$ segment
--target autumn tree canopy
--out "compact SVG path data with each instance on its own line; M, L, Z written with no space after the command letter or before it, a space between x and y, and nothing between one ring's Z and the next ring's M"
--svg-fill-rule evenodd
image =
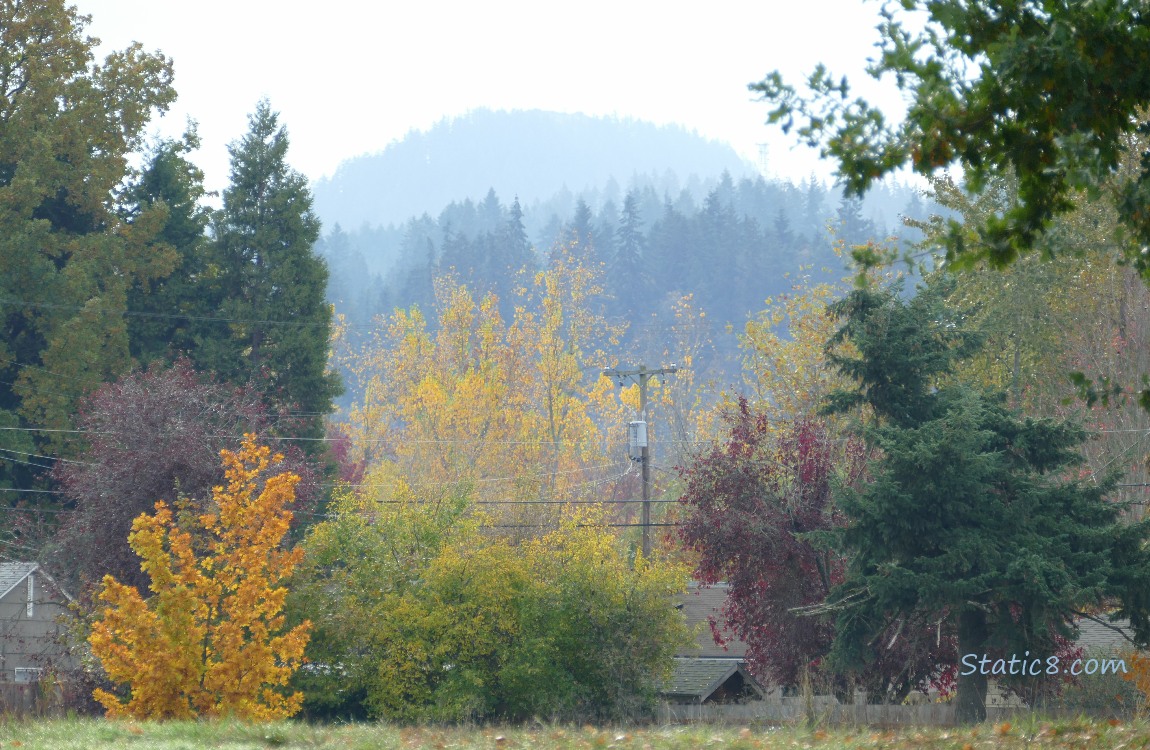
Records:
M299 478L289 473L271 474L271 469L283 458L258 445L254 434L247 435L239 452L221 451L228 483L214 489L215 511L195 516L158 501L153 514L143 514L134 521L129 540L149 578L151 596L145 598L138 589L106 576L98 599L105 603L88 639L93 653L118 691L96 690L94 696L113 718L127 716L139 719L172 719L227 716L248 720L268 720L291 716L299 710L303 695L281 691L301 663L311 625L305 621L286 631L282 611L287 590L283 584L301 558L303 549L286 549L281 544L292 519L291 505Z
M207 376L195 372L189 362L181 359L169 368L158 361L145 371L133 371L103 386L82 401L76 424L85 434L87 446L72 459L57 462L52 472L67 506L55 536L46 549L44 557L59 578L73 593L81 594L109 574L125 585L146 589L149 580L127 540L134 519L163 499L171 508L184 501L198 512L212 512L212 488L225 479L219 458L221 449L239 449L244 433L266 429L274 419L254 389L211 382ZM283 467L301 478L295 489L295 511L314 509L319 494L318 471L296 446L287 446Z
M619 330L591 308L591 301L602 291L596 271L578 264L567 247L556 247L549 268L534 275L515 306L512 320L503 319L500 300L493 294L480 295L451 276L436 280L436 328L422 309L396 310L362 348L349 352L345 361L366 395L350 409L350 428L354 458L363 458L374 471L376 491L386 493L394 477L423 493L436 494L443 488L473 491L476 502L588 499L588 481L602 477L610 458L608 425L625 425L625 411L614 384L598 375L607 355L598 348L603 341L613 341ZM551 523L557 505L505 505L502 511L508 523Z

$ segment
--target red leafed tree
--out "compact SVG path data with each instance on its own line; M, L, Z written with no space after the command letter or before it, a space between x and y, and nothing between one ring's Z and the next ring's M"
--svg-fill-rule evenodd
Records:
M876 649L870 672L854 679L827 674L819 667L834 638L833 615L798 613L796 609L818 610L832 587L840 583L849 561L833 549L834 532L843 522L833 502L834 485L862 481L866 461L865 448L855 440L830 438L821 422L810 418L775 424L742 399L725 416L727 437L689 467L680 470L687 484L682 500L687 509L680 532L683 542L698 554L695 576L704 585L726 581L730 590L722 613L725 623L712 623L716 638L721 642L727 632L748 643L747 660L752 671L770 684L795 686L807 675L824 688L842 691L852 685L866 687L873 698L898 699L946 671L940 665L953 655L953 640L927 622L898 625Z
M215 383L197 373L185 359L167 367L157 363L145 371L132 372L98 389L83 403L76 423L89 444L76 461L58 462L52 472L69 504L57 533L50 556L57 574L67 586L80 592L109 574L127 585L145 590L150 582L127 541L134 517L151 511L159 499L174 507L187 500L196 513L211 512L212 488L225 480L219 459L221 449L237 449L245 432L269 432L274 419L253 390ZM284 469L303 478L297 487L296 513L312 509L319 494L318 472L295 447L287 447Z

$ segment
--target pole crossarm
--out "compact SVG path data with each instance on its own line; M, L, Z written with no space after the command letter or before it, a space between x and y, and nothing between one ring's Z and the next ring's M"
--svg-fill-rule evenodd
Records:
M642 365L635 369L606 368L601 372L605 376L614 379L620 387L624 380L631 380L639 383L642 388L650 376L673 374L677 373L677 365L673 364L669 366L653 369L648 369Z
M645 423L647 402L646 391L648 380L653 376L669 375L677 373L677 365L673 365L648 370L645 365L639 365L637 369L621 369L614 367L604 369L602 374L615 380L616 384L622 388L624 381L638 382L640 391L640 417ZM642 513L641 517L642 535L642 554L645 559L649 559L651 554L650 529L651 525L649 489L650 468L649 449L647 445L642 445L641 450L642 486Z

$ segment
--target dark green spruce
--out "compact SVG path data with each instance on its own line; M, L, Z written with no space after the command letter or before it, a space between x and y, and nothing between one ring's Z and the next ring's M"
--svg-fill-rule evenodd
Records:
M827 404L830 412L865 406L872 416L862 434L879 457L871 466L872 482L839 492L838 503L849 521L840 538L853 559L845 581L828 595L827 608L836 613L836 637L830 658L842 668L856 669L887 645L876 638L901 622L938 621L941 632L957 633L959 655L1054 654L1056 635L1068 635L1076 612L1105 609L1130 617L1139 640L1150 638L1150 559L1146 547L1150 522L1128 523L1119 518L1123 506L1107 499L1114 477L1080 477L1073 471L1085 433L1076 423L1029 419L1008 409L1003 394L988 393L944 380L953 362L975 345L933 290L923 290L909 303L891 291L860 289L835 304L832 311L846 319L835 343L852 343L858 354L834 354L833 365L857 384L853 390L836 393ZM984 720L987 677L959 666L956 718L963 723Z
M203 174L185 155L199 147L199 140L193 127L182 139L161 141L153 147L145 167L126 193L126 212L130 220L161 204L167 211L163 225L155 239L176 252L174 270L169 275L138 279L128 293L128 334L130 351L137 363L143 366L157 360L172 362L182 354L192 355L204 319L214 314L211 301L201 293L200 284L206 272L205 234L210 212L199 203L204 195Z
M215 329L201 336L195 358L199 368L216 372L218 377L235 382L253 381L269 405L286 417L280 421L280 434L316 438L323 436L323 416L333 411L332 399L343 390L338 377L325 371L333 314L324 297L328 274L325 262L313 251L320 231L305 177L288 166L286 159L289 143L287 133L266 101L261 101L249 119L250 131L229 147L231 158L231 182L223 194L223 207L213 218L212 269L206 282L217 303Z

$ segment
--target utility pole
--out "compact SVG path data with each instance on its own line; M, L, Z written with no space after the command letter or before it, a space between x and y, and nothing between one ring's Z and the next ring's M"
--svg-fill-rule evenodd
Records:
M677 366L673 364L671 366L648 370L644 364L633 370L622 370L615 368L608 368L603 371L603 375L612 378L621 387L626 379L638 383L640 394L640 418L645 424L647 401L646 391L648 379L653 376L673 374L677 372ZM642 551L644 559L650 559L651 552L650 533L651 518L650 513L649 482L650 471L649 448L646 443L641 446L642 498L641 522L642 528Z

